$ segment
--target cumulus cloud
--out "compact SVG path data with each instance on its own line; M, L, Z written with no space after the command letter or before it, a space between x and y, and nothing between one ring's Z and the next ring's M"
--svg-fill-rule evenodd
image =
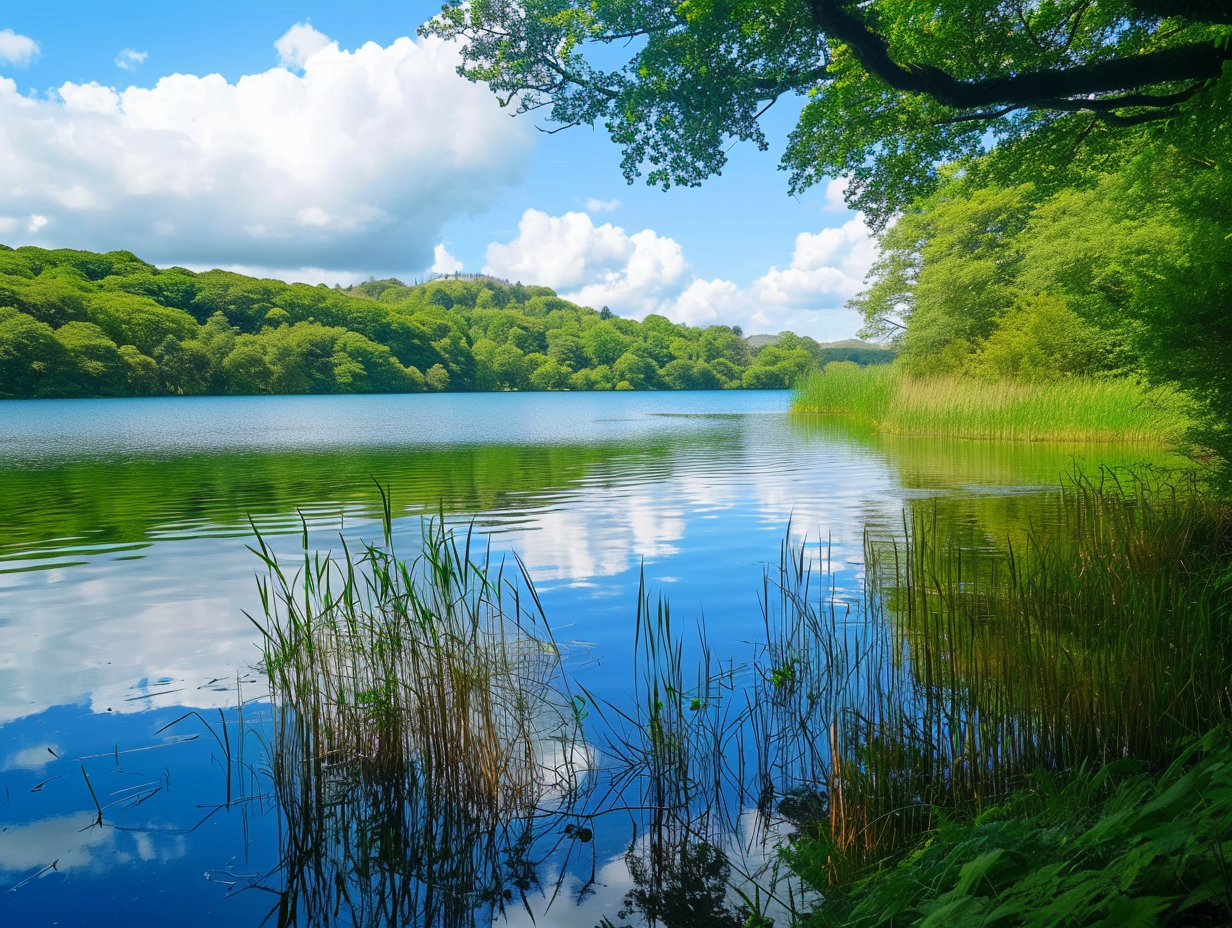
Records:
M803 308L819 297L837 298L840 303L858 292L877 254L876 245L860 215L836 228L829 228L816 233L803 232L798 234L789 267L781 270L774 266L754 283L751 289L758 302L781 308Z
M625 314L640 315L656 311L688 286L690 272L679 243L648 230L629 235L623 228L607 223L596 226L586 213L572 212L556 217L529 208L520 219L517 236L508 244L492 243L487 250L484 272L501 277L540 284L569 293L569 298L587 305L620 307Z
M125 48L116 56L115 61L116 66L127 71L136 71L139 66L147 59L148 53L143 51L139 51L129 48Z
M16 33L10 28L0 29L0 62L5 62L20 67L28 65L40 53L40 48L37 42L26 36Z
M280 65L296 70L305 69L308 59L318 52L333 44L329 38L307 23L297 23L273 44L278 53Z
M790 260L784 268L773 266L746 286L719 278L709 280L699 277L687 262L679 242L648 229L631 234L609 223L596 225L587 214L572 212L556 217L533 209L524 212L515 238L507 243L493 243L488 247L484 271L502 277L551 286L568 299L596 308L606 305L619 313L640 318L651 312L691 325L738 324L752 332L789 329L823 339L849 337L859 325L858 315L842 307L862 286L866 273L876 257L876 244L859 214L839 227L798 234Z
M827 209L835 210L846 209L847 205L844 197L849 183L849 178L840 177L832 179L828 182L824 192L824 200Z
M585 204L587 212L609 212L614 211L621 205L621 201L615 198L607 200L603 200L591 197L587 199Z
M434 261L430 269L433 273L444 274L452 274L462 270L463 266L462 262L448 252L444 243L435 245L434 254Z
M508 118L488 91L457 76L458 47L435 39L399 39L386 48L371 42L352 52L312 40L306 25L283 36L288 60L303 61L302 75L280 67L230 83L219 75L162 77L154 87L118 90L100 85L65 83L51 99L21 96L13 80L0 77L0 229L11 243L62 245L103 250L125 247L155 262L403 272L429 266L445 221L486 207L504 186L521 180L533 142L530 122Z

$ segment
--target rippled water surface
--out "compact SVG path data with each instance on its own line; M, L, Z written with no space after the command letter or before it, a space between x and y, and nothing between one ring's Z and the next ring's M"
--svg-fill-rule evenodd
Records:
M280 818L260 792L261 737L223 746L212 723L242 703L258 718L267 686L256 669L258 633L246 615L258 611L253 526L281 553L294 554L305 525L315 549L379 535L380 485L389 488L400 545L414 544L422 514L440 513L489 537L495 553L520 556L535 581L570 673L591 691L616 703L632 689L633 620L639 576L690 623L703 616L711 649L736 655L758 634L760 578L787 531L826 541L839 589L859 586L864 532L893 533L907 501L936 497L977 541L1047 517L1050 490L1067 470L1140 461L1141 450L912 440L862 434L832 420L789 416L786 392L657 394L522 394L0 402L0 787L0 925L174 923L259 925L277 901L253 877L277 865ZM580 909L571 902L537 913L539 924L592 925L616 913L628 884L616 838L598 857L598 881ZM252 776L227 780L219 757L247 749Z

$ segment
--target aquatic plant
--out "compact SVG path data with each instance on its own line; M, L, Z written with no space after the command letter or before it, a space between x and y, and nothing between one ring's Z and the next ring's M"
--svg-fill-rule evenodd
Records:
M265 665L276 710L273 775L286 822L278 922L317 924L362 924L401 922L463 926L531 891L547 854L571 842L590 846L597 817L625 812L633 828L626 858L633 884L620 916L672 923L677 911L705 910L713 924L802 916L824 895L827 906L945 830L1024 808L1015 795L1123 763L1157 777L1193 738L1232 717L1232 508L1203 494L1192 477L1104 472L1094 478L1073 477L1059 493L1053 518L1002 539L973 537L971 524L952 525L936 499L909 502L901 535L866 537L864 578L858 589L841 589L823 549L786 539L762 589L764 638L747 664L716 659L700 622L694 663L665 601L638 590L634 699L618 705L570 690L525 571L508 574L437 520L424 522L420 553L409 564L394 555L387 499L385 542L337 557L312 553L304 532L302 568L289 576L262 539ZM580 739L581 718L594 709L605 735L601 794L581 791L589 751ZM1151 778L1117 809L1150 802ZM773 854L788 823L796 832L784 857Z
M260 581L265 666L274 708L272 776L285 823L277 921L281 925L472 925L484 911L499 910L534 886L536 842L546 823L565 814L583 786L589 758L555 647L533 587L523 571L509 572L472 548L472 533L460 537L439 518L424 521L420 549L410 562L398 558L393 545L388 495L384 495L384 544L365 544L357 555L343 539L341 556L311 551L306 527L302 538L303 564L291 574L260 535L255 550L268 571Z
M786 545L767 615L768 667L793 666L789 683L767 676L758 704L775 746L772 780L794 785L779 802L780 813L796 821L815 881L843 887L883 860L907 851L946 819L972 820L1001 803L1040 769L1063 775L1128 758L1156 770L1174 760L1182 744L1232 716L1232 509L1189 486L1146 476L1117 482L1108 474L1103 481L1077 478L1064 490L1061 525L1031 533L1026 547L958 547L931 500L908 509L903 539L866 542L867 578L859 621L838 610L833 596L810 597L811 566L802 549Z
M603 749L608 787L595 806L599 813L623 811L629 815L632 837L624 856L633 885L624 898L620 918L639 917L654 926L762 926L793 917L801 911L802 883L773 851L780 836L771 821L772 788L758 776L758 742L746 686L750 667L720 660L708 646L704 622L698 621L696 647L686 651L684 637L673 625L669 602L649 595L643 578L639 586L635 641L635 691L631 704L595 703L606 728Z

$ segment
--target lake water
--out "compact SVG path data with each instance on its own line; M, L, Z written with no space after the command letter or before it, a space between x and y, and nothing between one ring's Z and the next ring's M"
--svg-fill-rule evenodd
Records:
M1138 449L913 440L866 434L831 419L790 416L784 392L513 394L0 402L0 788L0 925L211 924L293 924L304 920L278 907L284 821L264 784L269 766L262 717L269 688L259 671L259 634L246 614L260 614L253 526L285 557L294 557L304 525L315 549L380 536L380 484L389 490L400 549L412 548L423 516L437 513L490 539L494 554L520 557L536 585L571 678L614 706L634 692L634 621L639 580L669 600L679 628L704 618L709 649L740 662L760 632L763 570L777 562L784 534L826 542L836 592L858 602L865 533L893 534L909 501L935 497L976 544L1047 517L1054 486L1067 471L1133 463L1150 456ZM628 823L596 826L593 885L577 900L578 877L568 876L554 905L533 902L538 925L591 925L617 917L631 880L623 859ZM508 920L530 924L518 902ZM240 743L219 740L225 722ZM249 728L237 725L243 703Z

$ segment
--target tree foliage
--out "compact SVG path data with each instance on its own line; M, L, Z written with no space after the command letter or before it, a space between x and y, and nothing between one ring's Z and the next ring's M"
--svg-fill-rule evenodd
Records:
M560 125L604 124L624 152L623 169L630 182L643 171L652 185L695 185L723 169L732 139L768 146L758 118L783 95L800 94L808 98L783 160L795 192L832 175L849 177L848 203L865 211L876 227L937 184L939 165L983 154L995 142L998 168L1059 180L1070 175L1069 165L1092 162L1143 136L1143 127L1174 120L1205 120L1219 108L1216 84L1232 54L1232 9L1217 0L804 0L452 0L423 31L465 40L461 70L522 111L544 108Z
M1220 118L1160 131L1133 154L1086 178L1085 183L1056 190L1032 184L998 185L981 169L951 171L934 193L915 202L881 237L881 252L863 291L851 303L865 315L865 334L895 343L908 370L918 374L962 372L981 376L1036 380L1076 374L1129 374L1179 386L1195 399L1204 422L1196 441L1232 463L1232 327L1227 310L1232 298L1232 231L1228 218L1232 195L1232 92L1220 87Z
M407 392L489 390L785 388L835 350L787 333L778 345L754 350L730 327L691 328L654 315L639 322L573 305L547 288L510 284L490 278L441 279L413 287L396 280L369 281L347 290L255 279L219 270L198 274L180 268L158 269L123 251L107 254L0 247L0 397ZM889 360L872 349L856 347L864 362Z

